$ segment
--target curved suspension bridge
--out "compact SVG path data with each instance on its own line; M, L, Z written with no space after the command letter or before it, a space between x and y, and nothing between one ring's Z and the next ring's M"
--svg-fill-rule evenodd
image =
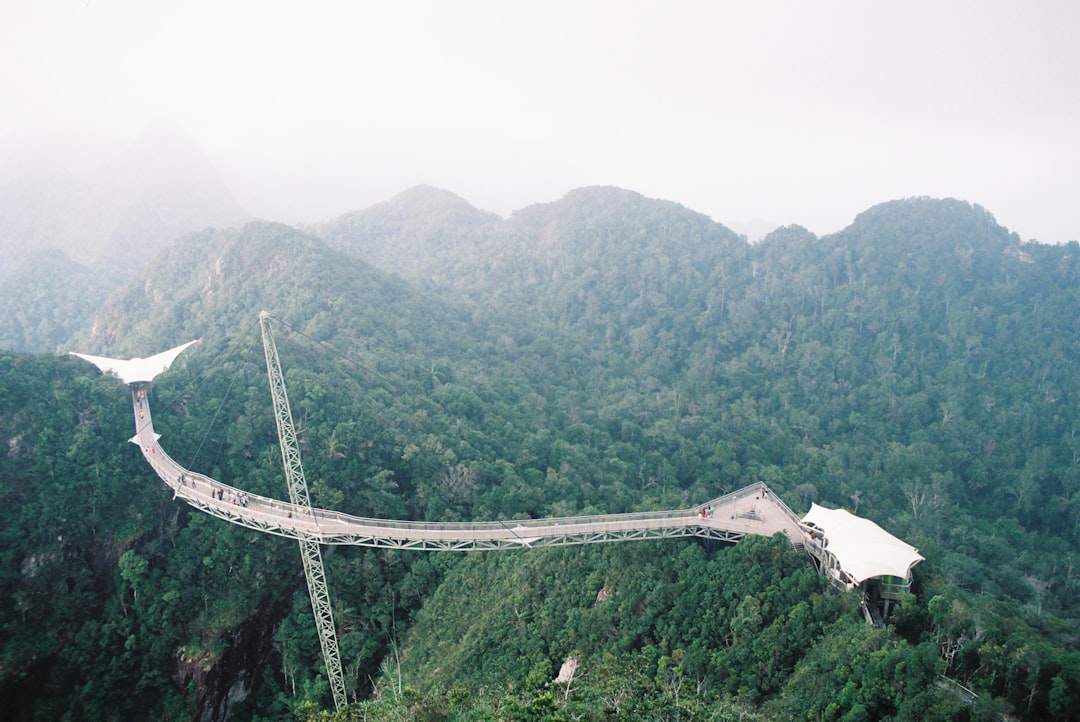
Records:
M747 535L771 535L784 531L795 546L803 544L804 534L796 514L764 485L756 484L704 503L696 508L667 511L485 522L440 523L364 518L253 494L185 468L169 456L158 444L159 435L155 432L146 392L147 383L141 382L131 385L136 433L131 441L139 445L146 460L177 497L200 510L224 520L262 532L325 544L441 551L484 550L565 545L639 539L698 537L734 543Z
M713 499L695 508L653 512L483 522L437 523L367 518L311 507L277 353L267 314L259 316L290 501L252 494L182 466L162 449L154 426L147 393L153 381L191 342L150 357L125 360L74 353L105 372L117 375L131 390L135 428L131 441L139 446L145 459L177 498L210 515L247 528L298 540L330 684L337 709L346 705L345 684L320 549L321 544L438 551L495 550L666 538L695 537L733 543L749 535L785 534L795 549L818 549L797 515L762 483Z

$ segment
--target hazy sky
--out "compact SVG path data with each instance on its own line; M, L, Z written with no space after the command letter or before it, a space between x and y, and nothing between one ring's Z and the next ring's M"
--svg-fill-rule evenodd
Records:
M874 203L909 196L955 197L981 204L1023 238L1055 243L1080 236L1080 2L1069 1L887 2L657 1L312 1L0 0L0 139L41 124L103 128L129 138L153 120L170 119L181 125L221 163L243 202L256 214L292 221L325 218L384 200L416 183L436 184L503 216L530 203L551 201L582 185L612 184L681 203L732 226L753 219L802 224L819 234L837 231Z

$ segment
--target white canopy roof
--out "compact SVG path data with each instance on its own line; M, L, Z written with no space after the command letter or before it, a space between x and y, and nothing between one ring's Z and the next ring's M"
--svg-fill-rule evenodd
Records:
M827 551L835 556L842 570L850 574L856 584L870 578L885 575L907 578L913 565L924 559L915 548L888 533L872 521L861 518L841 509L830 509L813 504L801 521L805 524L811 524L819 530L827 542Z
M128 360L103 357L73 352L71 354L94 364L104 373L113 373L126 383L148 382L168 368L179 354L197 341L192 341L147 358L137 358Z

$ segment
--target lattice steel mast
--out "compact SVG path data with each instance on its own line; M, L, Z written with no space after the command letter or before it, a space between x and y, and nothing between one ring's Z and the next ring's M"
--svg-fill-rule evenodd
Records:
M260 314L260 324L275 417L286 479L291 502L302 509L301 513L312 514L307 483L303 472L298 445L277 350L269 323L271 317L265 311ZM339 651L319 542L301 535L299 542L303 564L323 656L336 708L340 711L347 703Z

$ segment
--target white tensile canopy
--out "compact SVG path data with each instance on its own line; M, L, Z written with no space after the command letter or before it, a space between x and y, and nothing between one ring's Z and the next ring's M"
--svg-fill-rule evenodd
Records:
M192 341L147 358L137 358L128 360L111 358L73 352L71 354L94 364L104 373L113 373L126 383L150 382L155 377L167 369L179 354L197 341Z
M909 576L911 567L924 559L915 548L890 534L873 522L854 515L843 509L830 509L813 504L801 521L816 528L827 542L827 551L834 555L841 569L850 575L856 584L877 576L889 575L905 579Z

